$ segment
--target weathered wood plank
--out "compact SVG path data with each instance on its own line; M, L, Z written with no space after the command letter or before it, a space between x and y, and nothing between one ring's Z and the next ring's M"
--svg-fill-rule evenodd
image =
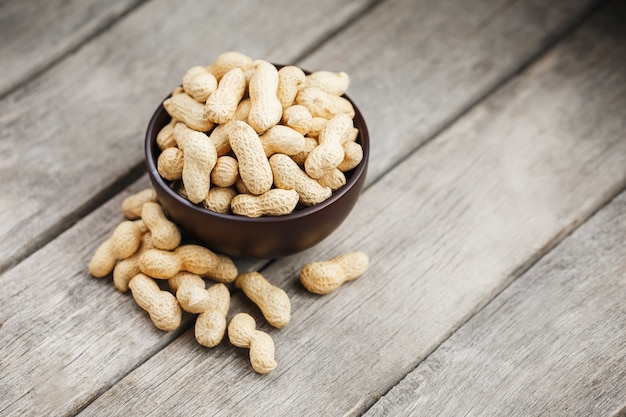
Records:
M5 185L0 200L0 217L11 220L0 223L0 272L52 238L104 198L107 189L143 163L142 138L152 113L171 88L179 84L184 73L192 65L207 64L224 50L237 50L253 56L286 63L348 21L368 5L369 0L325 1L302 5L283 0L254 6L244 1L229 2L226 8L222 2L186 0L174 3L163 0L157 0L137 9L97 38L24 87L17 90L0 101L0 181Z
M271 281L287 289L292 301L292 321L286 329L272 331L259 318L259 322L276 340L278 368L265 377L254 374L250 368L246 351L224 344L212 350L198 348L189 332L160 351L85 409L85 415L169 413L227 415L296 415L355 415L364 411L499 292L626 185L626 144L623 140L626 75L621 64L626 57L623 45L623 7L612 5L542 59L366 190L352 215L330 239L307 251L276 262L262 271ZM307 262L361 248L373 256L367 274L328 296L310 296L297 282L298 269ZM236 292L230 314L256 310Z
M248 3L229 3L228 9L219 3L187 1L174 6L161 0L148 4L34 82L0 102L0 149L5 157L0 164L0 181L9 186L0 198L0 216L13 221L0 224L0 272L52 238L98 202L105 190L142 162L141 137L151 113L169 85L178 83L182 73L190 66L207 61L217 53L231 49L283 63L290 62L329 33L344 26L349 17L370 6L365 1L312 3L306 6L273 2L271 7L250 8ZM489 0L466 2L456 0L434 1L393 0L371 11L357 27L348 28L301 64L307 68L347 70L353 77L351 92L368 117L373 138L372 163L369 178L373 180L502 79L580 15L594 0L575 0L563 5L552 2Z
M393 0L381 5L356 25L347 28L340 38L327 44L302 61L302 66L309 68L321 67L346 71L351 75L351 94L370 123L373 156L369 174L374 179L406 156L408 152L441 130L474 103L517 71L521 64L548 45L591 7L594 2L581 0L563 2L545 1L520 1L496 0L461 2L455 0L433 1L426 0L398 1Z
M0 63L0 97L21 83L26 82L34 75L41 71L92 36L109 25L126 12L139 4L142 0L94 1L63 0L41 1L20 1L11 0L0 3L0 53L1 58Z
M626 305L626 276L626 192L622 194L576 231L461 328L366 413L366 417L422 415L451 416L467 415L488 416L616 416L626 408Z

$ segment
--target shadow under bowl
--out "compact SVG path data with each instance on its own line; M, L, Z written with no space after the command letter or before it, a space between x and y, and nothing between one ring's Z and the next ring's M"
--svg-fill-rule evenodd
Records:
M357 140L363 148L363 159L357 167L346 173L346 184L334 192L330 198L317 205L299 208L287 215L250 218L233 214L223 214L214 212L192 203L175 192L170 181L163 179L157 171L157 161L160 151L156 142L157 134L171 119L161 103L152 116L147 129L145 140L145 161L151 182L163 207L172 220L192 238L210 249L230 256L266 259L282 257L300 252L313 246L329 236L346 218L356 203L364 184L369 160L369 135L365 121L360 111L351 99L344 95L353 104L355 111L354 125L360 131Z

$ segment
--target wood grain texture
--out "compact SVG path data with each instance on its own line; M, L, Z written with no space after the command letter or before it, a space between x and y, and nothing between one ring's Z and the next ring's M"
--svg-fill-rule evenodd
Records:
M626 76L620 64L626 57L622 44L623 30L621 16L611 7L506 86L382 178L364 193L353 213L333 236L314 248L276 262L262 271L272 282L286 289L292 301L292 323L283 330L269 330L257 313L258 320L276 341L278 368L264 378L251 371L246 351L223 344L210 352L190 345L191 335L187 334L168 345L87 407L84 415L163 414L249 415L357 415L368 409L375 401L528 267L626 185L626 142L622 141L625 124L620 112L626 103ZM355 249L371 254L370 268L365 275L325 297L308 294L297 282L298 269L310 260L325 259ZM236 292L229 315L256 309Z
M185 71L191 66L209 64L220 52L238 50L256 58L263 58L279 62L288 62L332 31L343 25L368 4L366 0L324 1L301 5L285 0L252 6L246 1L229 2L228 8L222 2L189 0L174 3L163 0L157 0L137 9L100 36L27 85L17 90L0 101L0 181L5 185L0 196L0 217L11 220L0 223L0 272L52 238L95 204L105 190L143 162L143 136L152 113L173 87L180 84Z
M77 0L28 1L8 0L0 3L0 53L1 58L0 63L0 97L23 82L28 82L32 76L42 71L69 52L78 47L96 33L109 25L126 12L139 4L141 0L120 0L103 2L92 0L87 1Z
M57 234L96 200L101 192L142 162L141 138L153 109L190 66L207 62L220 52L231 49L287 64L337 29L344 29L317 52L300 63L306 68L346 70L355 80L349 91L369 120L373 145L369 181L374 180L468 105L490 89L584 11L593 0L572 0L565 6L551 2L486 0L472 2L393 0L370 11L358 25L348 26L346 22L370 5L363 0L314 3L304 6L286 2L250 8L246 2L230 3L227 9L220 3L189 0L175 5L159 0L145 5L32 83L0 101L0 150L5 157L0 166L0 181L9 185L0 198L0 216L13 220L0 225L0 271L12 265Z
M370 180L375 179L406 156L409 152L434 135L520 68L521 64L552 42L554 38L572 25L595 2L584 0L562 2L511 0L496 0L461 2L456 0L431 1L426 0L392 0L380 5L357 24L347 28L340 38L328 43L305 59L301 64L307 68L326 68L345 71L352 77L348 93L358 104L369 124L373 155L369 170Z
M368 411L364 416L457 416L462 415L485 416L618 416L626 407L626 307L624 303L626 296L626 192L622 194L572 234L460 329Z

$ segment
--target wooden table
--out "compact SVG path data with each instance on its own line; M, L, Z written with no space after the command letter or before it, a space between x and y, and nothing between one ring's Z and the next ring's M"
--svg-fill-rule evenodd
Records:
M345 0L246 2L139 0L30 2L13 0L0 3L0 219L0 416L174 416L626 416L626 88L626 5L623 1L473 0ZM159 332L129 294L116 291L109 278L94 279L86 268L92 253L123 219L119 205L125 197L150 186L143 160L143 136L152 111L190 66L207 64L227 49L279 63L293 63L310 70L346 71L352 78L348 92L367 118L373 148L366 187L350 217L329 238L302 253L276 260L235 259L240 270L258 270L290 295L293 321L283 330L267 327L255 306L233 287L229 317L242 310L251 313L275 341L278 367L268 375L257 375L250 367L247 350L231 346L226 339L212 350L198 345L193 336L194 317L187 314L179 331ZM324 297L307 293L297 279L304 263L358 249L372 256L367 274Z

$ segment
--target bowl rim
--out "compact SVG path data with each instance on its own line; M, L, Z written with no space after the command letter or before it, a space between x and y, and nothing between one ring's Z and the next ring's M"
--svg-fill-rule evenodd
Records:
M166 181L158 172L155 159L153 155L153 150L156 146L156 123L162 113L167 113L163 105L163 101L171 96L170 93L160 104L154 112L149 122L146 132L144 144L145 160L150 177L172 198L189 209L225 222L249 223L253 224L264 223L279 223L296 220L315 215L342 198L353 186L357 184L360 177L366 174L369 158L370 149L369 134L365 120L360 110L349 96L345 94L341 96L345 98L353 105L355 112L354 122L355 127L359 127L359 134L357 140L361 145L363 152L362 160L356 167L352 169L345 185L334 191L329 198L318 204L295 210L291 213L279 216L246 217L230 213L225 214L212 211L193 203L176 193Z

